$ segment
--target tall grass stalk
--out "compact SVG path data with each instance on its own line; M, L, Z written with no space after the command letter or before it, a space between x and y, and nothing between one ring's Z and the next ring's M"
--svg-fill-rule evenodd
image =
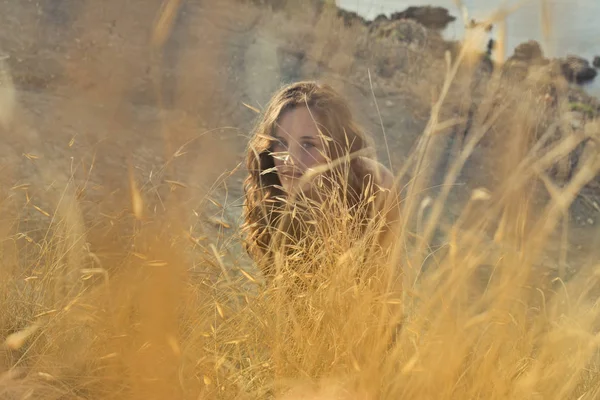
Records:
M309 210L305 220L311 235L302 243L291 243L289 254L277 253L275 279L268 283L239 250L239 232L219 219L219 230L194 226L188 215L217 207L224 216L227 206L216 201L218 190L235 185L234 170L219 177L219 184L186 198L187 184L170 178L170 192L159 196L151 178L141 185L133 167L124 182L131 194L92 215L73 172L58 196L47 196L43 208L14 185L0 204L4 212L0 253L0 334L4 344L0 351L0 399L266 399L594 399L600 396L598 266L582 264L570 279L562 279L544 263L544 255L556 245L555 233L577 195L599 173L600 159L596 151L588 154L565 185L554 182L549 170L587 139L600 136L597 124L589 124L584 133L571 132L558 140L550 140L566 121L541 109L536 91L523 84L514 84L498 73L491 76L473 115L448 115L456 89L474 72L466 46L457 58L446 57L445 81L432 108L430 121L405 165L397 171L397 182L410 181L402 190L402 220L395 230L397 241L390 258L370 257L376 224L369 225L364 236L354 228L343 203L330 195L326 207ZM500 137L502 146L486 153L497 179L470 189L456 219L448 218L451 194L475 153ZM445 175L441 190L431 195L431 165L436 165L435 139L445 136L457 141L468 118L472 123ZM179 1L165 2L152 37L157 55L168 36ZM174 166L190 141L167 158ZM169 121L162 118L164 137L169 140ZM432 242L441 238L442 245L434 251Z

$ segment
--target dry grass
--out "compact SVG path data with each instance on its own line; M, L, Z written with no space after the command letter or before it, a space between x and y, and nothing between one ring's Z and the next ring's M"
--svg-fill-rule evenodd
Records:
M442 187L430 197L431 165L437 164L439 137L448 137L456 126L463 127L469 108L452 100L469 85L472 69L463 64L463 53L449 60L441 83L433 78L429 87L438 88L429 123L406 164L397 172L398 182L409 182L403 189L403 211L394 257L381 264L365 258L370 234L357 239L346 220L319 212L309 248L276 260L278 275L269 286L239 252L239 233L225 220L233 200L218 201L219 194L236 185L235 171L225 172L209 190L176 179L177 163L191 142L177 141L177 128L189 135L188 121L162 120L165 138L172 141L167 163L148 179L123 164L121 183L129 189L109 205L90 206L85 195L93 167L74 168L68 179L57 182L58 192L13 185L1 202L4 214L0 255L0 335L5 342L0 352L0 398L5 399L222 399L595 399L600 395L598 270L582 265L576 275L565 281L540 265L553 235L579 191L598 174L600 158L593 150L582 160L567 183L559 185L550 177L551 168L585 140L599 136L598 125L590 122L584 133L570 131L561 109L540 108L537 90L522 90L494 74L479 99L468 134L459 142ZM457 219L449 223L445 217L456 180L482 143L488 143L487 163L497 172L495 183L469 192ZM163 43L168 34L175 0L161 8L170 14L156 19L155 44ZM311 57L317 58L334 42L319 43L311 43ZM97 96L121 96L118 90L105 86ZM213 225L199 223L190 214L209 215ZM442 235L444 245L433 252L431 242ZM397 290L396 273L403 272L403 290ZM349 65L339 56L340 69L348 72ZM328 30L323 19L317 29ZM563 135L554 135L558 124Z

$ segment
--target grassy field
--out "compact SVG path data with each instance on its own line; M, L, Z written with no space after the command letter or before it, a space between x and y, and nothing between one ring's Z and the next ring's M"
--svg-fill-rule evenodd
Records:
M0 104L0 178L2 217L0 221L0 399L554 399L597 399L600 395L598 275L593 217L575 206L592 195L600 160L596 147L600 126L594 118L574 121L568 87L559 76L531 74L525 82L514 83L497 68L482 81L475 54L482 39L475 36L459 51L445 52L440 38L409 24L405 31L427 39L420 50L385 38L372 38L361 26L346 27L331 9L318 14L294 3L277 12L246 3L171 2L138 5L59 2L57 8L25 5L3 13L3 43L10 58L2 61ZM310 251L276 260L278 277L268 286L242 250L238 226L241 203L242 157L252 120L281 80L314 77L332 81L356 106L358 117L374 135L382 161L392 167L403 195L402 214L394 257L383 263L363 258L369 238L353 239L343 220L321 215ZM575 163L565 162L580 147L586 148ZM572 212L589 224L581 230ZM399 69L390 78L385 68Z

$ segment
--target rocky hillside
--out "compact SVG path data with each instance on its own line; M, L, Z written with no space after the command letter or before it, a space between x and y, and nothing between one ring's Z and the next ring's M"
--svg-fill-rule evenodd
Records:
M54 209L65 185L72 181L88 215L105 215L116 207L126 208L129 200L127 172L129 163L144 192L151 212L169 207L164 202L171 192L182 193L186 199L185 217L200 231L233 229L240 215L242 169L235 169L244 159L246 139L258 110L267 102L271 93L284 82L316 78L330 81L350 99L363 126L374 135L381 160L397 172L412 152L416 140L426 128L433 104L444 85L446 52L454 59L460 54L461 43L444 41L439 31L455 18L444 9L411 7L405 11L370 21L328 5L250 1L182 2L176 12L158 20L161 1L114 3L62 0L42 5L29 2L0 6L0 42L9 79L3 78L3 88L14 88L14 100L3 100L2 111L14 106L11 121L0 128L0 162L3 172L0 183L15 199L24 200L26 195L42 210ZM468 118L434 143L436 157L431 165L432 187L440 183L459 141L468 134L484 93L497 78L538 98L547 125L557 118L569 120L569 127L558 129L557 137L584 132L600 112L600 104L576 85L592 76L591 67L579 59L547 60L535 42L521 45L504 65L493 64L487 53L485 40L473 52L469 66L459 70L441 114ZM489 141L482 141L460 178L461 188L453 198L458 203L476 186L493 182L497 166L489 161L500 146L501 127ZM574 219L583 229L594 224L600 215L600 191L592 184L574 206ZM554 171L556 182L567 182L582 155L590 152L595 142L590 138ZM31 209L27 211L33 220L46 218L44 213Z

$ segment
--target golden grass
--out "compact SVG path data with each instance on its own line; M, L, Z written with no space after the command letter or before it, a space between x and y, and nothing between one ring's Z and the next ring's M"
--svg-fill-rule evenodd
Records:
M448 58L444 82L433 106L430 121L405 165L397 171L398 182L409 181L403 192L403 214L394 257L383 266L363 257L370 240L353 236L345 220L321 212L307 250L276 259L278 276L268 285L240 251L238 231L224 218L232 201L214 200L235 183L235 171L225 172L207 192L166 173L166 166L147 181L123 164L125 191L117 202L90 208L84 193L93 167L77 168L60 186L60 192L38 202L46 192L18 184L1 203L5 217L0 250L0 334L5 345L0 350L0 398L13 399L265 399L596 399L600 394L598 283L597 265L580 265L577 275L563 280L542 264L544 252L556 245L553 236L578 192L597 175L600 165L597 151L582 161L567 184L560 185L551 179L548 170L587 138L598 138L597 124L588 124L584 133L570 131L560 107L551 115L540 106L537 90L526 91L494 74L476 110L472 125L437 192L430 192L430 165L436 165L438 139L465 125L466 108L457 117L454 96L469 84L471 68L463 66L464 52L456 59ZM483 143L494 143L487 160L498 181L470 191L456 220L447 219L451 193L466 163ZM167 14L156 19L155 45L165 42L176 1L169 1L162 9ZM164 118L164 136L175 143L177 125ZM167 157L169 166L187 151L185 144ZM191 213L211 216L204 225L189 221ZM430 244L442 234L444 246L434 251ZM397 273L402 272L403 288L398 291ZM158 191L156 181L162 181L164 190ZM555 139L558 125L564 135Z

